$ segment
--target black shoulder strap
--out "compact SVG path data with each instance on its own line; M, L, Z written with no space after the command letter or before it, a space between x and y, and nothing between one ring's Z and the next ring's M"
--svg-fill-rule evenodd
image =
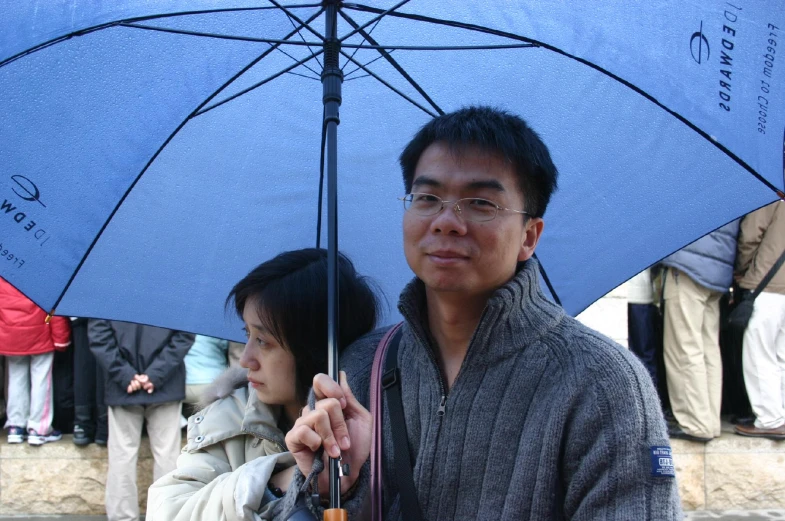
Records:
M402 333L400 328L391 340L387 352L385 362L385 371L382 378L382 386L385 392L390 413L390 419L394 450L394 465L400 497L401 512L407 521L422 521L423 518L414 484L412 464L408 441L402 399L400 371L397 361L397 355Z
M761 281L754 291L751 297L754 300L765 288L785 261L785 250L783 252L775 263L766 275Z

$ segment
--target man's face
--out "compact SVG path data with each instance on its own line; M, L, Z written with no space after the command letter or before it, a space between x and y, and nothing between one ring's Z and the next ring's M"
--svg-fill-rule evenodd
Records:
M409 265L430 291L445 292L458 292L467 297L482 296L486 297L513 277L517 262L528 259L533 253L543 225L540 218L525 218L521 214L499 210L495 219L487 222L468 222L455 212L452 204L447 204L440 213L426 217L405 211L403 225L405 254ZM461 155L455 155L443 143L434 143L425 150L417 164L411 191L429 193L448 201L471 197L487 199L505 208L526 210L512 166L499 157L471 148L464 150Z

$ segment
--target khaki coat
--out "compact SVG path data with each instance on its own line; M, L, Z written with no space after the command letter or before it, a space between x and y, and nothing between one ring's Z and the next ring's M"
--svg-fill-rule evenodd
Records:
M741 222L735 272L740 286L745 289L754 290L771 268L785 249L785 202L778 201L752 212L744 217ZM785 294L785 265L777 272L764 291L774 293Z
M158 480L149 488L146 520L154 521L247 521L271 518L271 508L259 509L270 475L294 464L294 458L285 450L284 435L278 428L276 419L279 411L259 401L254 391L247 386L245 371L229 369L208 393L215 393L213 402L189 418L187 443L177 461L177 469Z

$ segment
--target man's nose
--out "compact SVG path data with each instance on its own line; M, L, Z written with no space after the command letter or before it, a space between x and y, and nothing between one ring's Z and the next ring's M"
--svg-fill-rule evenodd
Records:
M443 206L441 211L434 216L431 227L432 231L436 233L453 233L462 234L466 233L466 223L461 213L460 206L457 202L446 202Z

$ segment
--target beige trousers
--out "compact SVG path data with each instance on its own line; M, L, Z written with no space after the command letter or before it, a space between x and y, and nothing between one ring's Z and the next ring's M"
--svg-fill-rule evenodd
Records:
M722 387L722 364L719 345L719 301L722 293L710 290L696 283L686 274L674 268L668 268L664 289L665 308L664 325L664 354L667 384L673 413L680 427L688 434L699 437L712 438L721 434L720 414Z
M106 510L108 521L138 521L140 513L137 485L137 467L138 453L141 441L142 427L145 421L154 463L153 471L154 481L176 468L176 462L181 450L181 431L180 426L181 402L168 402L145 406L108 406L108 427L109 431L108 452L108 471L105 495Z

